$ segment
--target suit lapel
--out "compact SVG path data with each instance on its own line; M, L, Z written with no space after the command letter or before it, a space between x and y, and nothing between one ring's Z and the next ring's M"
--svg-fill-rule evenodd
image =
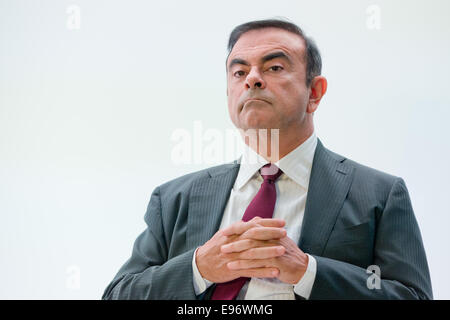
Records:
M304 251L311 254L322 255L324 249L350 187L353 176L353 168L345 162L345 158L331 152L325 148L319 140L318 141L313 162L307 197L305 211L302 226L301 234L298 245Z
M208 171L209 175L202 179L197 180L192 187L189 200L187 235L187 248L193 248L203 244L212 237L219 227L231 190L236 179L240 163L238 159L232 163L219 168L221 169L214 168Z

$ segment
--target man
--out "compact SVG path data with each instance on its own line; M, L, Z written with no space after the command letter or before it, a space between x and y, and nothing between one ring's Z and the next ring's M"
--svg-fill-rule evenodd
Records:
M404 181L398 178L361 165L326 149L314 133L313 115L326 91L327 81L321 74L321 58L316 46L296 25L282 20L260 20L237 26L230 35L227 62L227 93L230 117L237 128L242 130L265 129L267 133L278 132L279 140L275 143L264 134L258 136L257 146L249 144L249 152L238 161L183 176L160 186L153 192L145 217L148 227L136 240L131 256L104 292L103 299L432 299L432 291L427 262L419 230ZM258 161L249 161L252 152ZM277 149L269 155L266 151Z

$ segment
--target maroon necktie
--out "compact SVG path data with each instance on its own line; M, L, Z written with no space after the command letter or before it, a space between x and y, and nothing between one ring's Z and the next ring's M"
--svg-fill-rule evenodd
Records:
M257 216L264 218L272 218L276 200L276 195L275 180L283 173L279 168L272 164L267 164L259 170L264 180L258 192L247 208L242 219L244 221L248 221ZM250 278L241 277L231 281L217 284L212 296L211 300L232 300L236 298L239 292L245 283Z

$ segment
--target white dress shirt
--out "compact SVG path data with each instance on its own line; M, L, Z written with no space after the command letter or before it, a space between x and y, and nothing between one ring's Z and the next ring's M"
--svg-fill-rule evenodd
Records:
M305 208L308 188L313 159L317 143L317 138L314 132L308 139L295 149L275 163L284 173L276 180L275 185L277 193L277 198L272 218L282 219L286 221L285 227L287 231L287 236L298 244ZM242 219L244 212L259 190L263 180L258 170L269 162L247 146L241 160L241 165L222 218L220 229L224 229L233 223ZM306 272L299 282L295 285L284 283L275 278L253 278L245 284L237 296L237 300L255 300L259 299L276 300L290 300L295 299L294 293L307 299L309 298L316 275L316 260L309 254L309 260ZM195 260L195 251L192 262L194 290L197 296L214 283L203 278L198 270Z

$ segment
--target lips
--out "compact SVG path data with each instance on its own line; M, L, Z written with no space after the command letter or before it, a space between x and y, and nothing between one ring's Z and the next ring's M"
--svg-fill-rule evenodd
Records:
M249 101L262 101L267 102L265 100L258 98L249 98L251 99L246 99L244 103L248 102Z
M253 101L260 101L268 103L270 103L270 102L264 99L260 98L248 98L244 100L242 104L240 104L239 111L240 112L242 111L247 103Z
M250 99L246 99L243 104L244 107L246 103L253 101L260 101L268 103L267 102L267 101L263 99L255 98L248 98Z

